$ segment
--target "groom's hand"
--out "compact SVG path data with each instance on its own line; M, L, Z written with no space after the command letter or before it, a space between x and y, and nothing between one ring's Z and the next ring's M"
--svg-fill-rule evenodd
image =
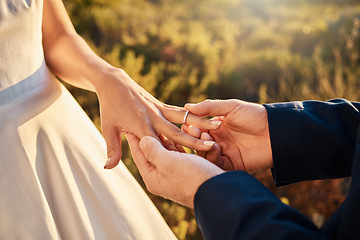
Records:
M220 168L201 157L191 154L168 150L163 146L171 146L168 148L172 149L174 145L168 144L167 139L163 139L163 145L156 139L152 137L145 137L140 140L132 134L127 134L127 137L134 160L146 185L147 189L152 193L177 202L183 205L193 208L194 197L200 185L207 180L223 172Z
M204 158L213 163L225 171L234 170L234 168L233 164L230 159L226 156L222 155L222 151L220 145L215 142L215 143L212 148L208 151L196 151L197 155ZM182 126L182 130L188 134L196 138L198 138L205 141L214 141L214 138L209 134L207 130L202 130L194 126L183 124Z
M222 122L220 126L217 130L209 130L208 132L215 141L221 147L222 153L230 159L231 164L227 165L234 170L244 170L250 172L271 168L273 164L269 130L267 112L264 106L257 104L233 99L231 100L209 100L196 104L186 104L185 108L189 110L193 114L201 117L206 116L216 116L215 120L219 120Z

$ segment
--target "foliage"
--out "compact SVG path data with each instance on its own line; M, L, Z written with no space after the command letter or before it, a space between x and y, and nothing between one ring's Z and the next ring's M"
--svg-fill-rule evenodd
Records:
M261 103L310 99L323 100L334 98L346 98L353 101L360 101L360 74L359 61L360 39L360 5L357 0L290 0L196 0L64 0L66 7L77 30L98 54L114 65L123 68L131 77L148 91L163 102L181 106L187 102L198 102L208 98L237 98ZM310 217L320 226L343 200L348 184L347 180L317 181L296 184L274 190L270 172L254 174L278 196ZM179 239L203 239L197 228L192 211L176 204L150 194L149 195ZM99 128L98 106L95 94L68 87ZM141 179L126 148L123 160L141 184Z

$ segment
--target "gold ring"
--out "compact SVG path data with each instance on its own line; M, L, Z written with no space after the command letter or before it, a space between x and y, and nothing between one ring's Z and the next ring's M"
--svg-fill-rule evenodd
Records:
M184 116L183 123L184 124L186 124L186 122L189 112L189 110L187 110Z

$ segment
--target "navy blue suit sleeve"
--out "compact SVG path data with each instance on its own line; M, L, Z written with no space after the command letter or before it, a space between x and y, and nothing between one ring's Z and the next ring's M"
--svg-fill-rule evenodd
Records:
M312 240L327 239L314 225L308 218L289 206L285 205L262 184L248 173L241 171L232 171L217 176L207 181L201 185L196 194L194 202L196 219L205 239L208 240L232 240L239 239L243 240L252 239L260 240L264 239L279 240L283 239L290 240L302 239Z
M312 101L272 104L265 105L268 113L271 142L273 151L274 167L273 172L277 185L281 185L304 180L352 176L352 181L347 199L329 221L320 231L308 218L289 206L284 204L263 185L249 174L242 171L227 172L208 180L199 187L194 200L195 213L197 222L206 240L257 239L270 239L274 240L287 239L327 239L327 235L333 239L360 239L358 228L360 192L360 131L356 144L357 127L360 122L360 103L352 103L345 100L338 99L325 102Z
M360 127L359 125L357 136L356 148L354 156L354 161L352 166L351 183L348 194L347 198L337 210L331 217L327 223L323 226L322 231L329 236L333 236L334 239L360 239L359 223L360 215L360 155Z
M360 104L341 99L336 99L325 102L312 101L266 104L264 105L267 111L274 165L272 171L276 186L307 180L345 177L350 176L356 138L357 127L360 123L360 113L359 115Z

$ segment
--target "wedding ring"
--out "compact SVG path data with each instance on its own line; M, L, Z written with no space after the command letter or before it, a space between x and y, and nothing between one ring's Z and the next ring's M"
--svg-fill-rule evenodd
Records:
M189 112L189 110L187 110L184 116L183 123L184 124L186 124L186 122Z

